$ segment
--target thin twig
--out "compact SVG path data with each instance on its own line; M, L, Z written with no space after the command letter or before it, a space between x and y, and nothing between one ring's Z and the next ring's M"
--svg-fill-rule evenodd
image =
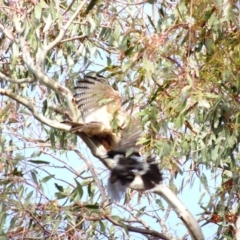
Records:
M8 81L12 83L20 84L25 83L31 83L35 82L35 79L34 78L30 78L14 79L9 77L0 72L0 79L3 80Z
M47 118L38 112L38 111L33 102L31 98L25 98L12 92L12 91L0 88L0 95L4 95L9 97L13 99L19 103L25 106L33 115L36 119L45 124L51 127L62 130L67 131L71 130L70 129L70 126L63 124L53 120Z
M74 152L87 164L88 168L92 174L93 178L97 185L100 191L103 201L106 201L107 199L105 191L102 184L99 179L91 162L76 149L74 149Z

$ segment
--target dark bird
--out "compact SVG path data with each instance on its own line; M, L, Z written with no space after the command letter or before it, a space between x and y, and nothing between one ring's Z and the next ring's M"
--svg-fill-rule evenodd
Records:
M155 158L149 157L146 158L146 161L143 160L139 153L139 147L140 146L136 145L138 140L140 136L140 131L136 129L138 127L136 126L131 129L135 130L123 136L116 149L107 152L106 158L113 160L115 163L115 167L111 171L108 183L108 190L109 194L113 200L119 201L131 183L135 182L135 185L144 186L144 190L148 190L153 188L163 180L163 177L157 164L155 164Z

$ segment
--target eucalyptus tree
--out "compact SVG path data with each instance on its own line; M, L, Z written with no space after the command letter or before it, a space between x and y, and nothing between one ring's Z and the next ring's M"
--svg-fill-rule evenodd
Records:
M238 181L239 169L240 86L239 75L240 56L239 39L239 4L235 1L146 1L140 2L135 0L123 1L78 0L66 1L10 0L0 2L0 80L1 108L0 112L1 142L0 182L1 186L0 221L2 238L21 239L134 239L185 239L189 234L193 240L211 236L219 239L239 237L239 198ZM155 155L165 180L149 192L142 186L132 184L124 199L119 202L110 202L105 187L112 164L102 158L106 151L97 140L80 133L72 134L70 126L63 123L66 119L82 123L81 114L74 99L76 82L89 72L103 75L122 96L124 109L135 113L142 126L142 153ZM178 199L181 192L188 197L187 203ZM193 203L199 207L194 214L188 208ZM207 226L216 226L214 233L207 232ZM176 225L178 217L184 226Z

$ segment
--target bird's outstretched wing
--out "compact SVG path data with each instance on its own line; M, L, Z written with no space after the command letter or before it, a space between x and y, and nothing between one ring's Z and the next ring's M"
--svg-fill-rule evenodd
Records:
M118 126L121 126L125 120L120 116L126 117L122 109L122 100L120 94L111 87L106 80L106 79L100 76L94 77L89 76L85 76L84 79L78 81L76 88L75 86L76 91L75 96L77 103L78 107L81 111L85 123L97 121L98 122L102 122L106 128L112 128L112 120L113 122L115 117L117 122Z
M121 137L121 131L127 124L127 118L125 113L122 109L122 100L120 94L109 85L106 79L100 76L93 77L91 76L85 76L83 79L79 80L75 88L76 92L74 96L74 100L81 112L83 120L83 123L79 123L68 121L63 122L73 127L71 129L74 133L81 132L85 133L89 137L94 137L98 139L107 150L115 149Z

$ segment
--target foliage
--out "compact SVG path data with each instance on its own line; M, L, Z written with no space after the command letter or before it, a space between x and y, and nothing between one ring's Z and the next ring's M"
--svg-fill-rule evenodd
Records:
M129 191L123 204L115 203L101 204L106 201L103 187L106 182L107 170L96 160L91 158L82 143L77 143L77 137L66 132L61 122L78 111L71 106L70 93L74 91L74 83L86 73L93 71L106 76L111 84L119 90L124 98L124 108L133 108L141 120L144 131L144 135L141 141L144 145L144 150L158 156L161 160L160 166L166 174L166 181L178 194L187 186L194 186L190 191L199 187L198 180L205 191L205 196L199 195L192 199L202 208L197 212L201 215L202 225L217 224L218 228L215 234L216 239L232 239L236 233L236 223L239 212L239 187L240 93L239 69L240 59L239 3L235 1L202 0L198 1L126 1L46 1L41 0L15 1L1 1L0 10L0 60L1 108L0 113L1 135L0 189L1 193L0 214L1 237L16 239L101 239L105 238L116 239L131 238L133 232L141 233L141 238L148 236L161 238L160 231L166 236L181 238L183 233L178 228L170 229L167 224L170 208L157 196ZM158 222L152 228L148 222ZM157 212L163 210L162 216Z

